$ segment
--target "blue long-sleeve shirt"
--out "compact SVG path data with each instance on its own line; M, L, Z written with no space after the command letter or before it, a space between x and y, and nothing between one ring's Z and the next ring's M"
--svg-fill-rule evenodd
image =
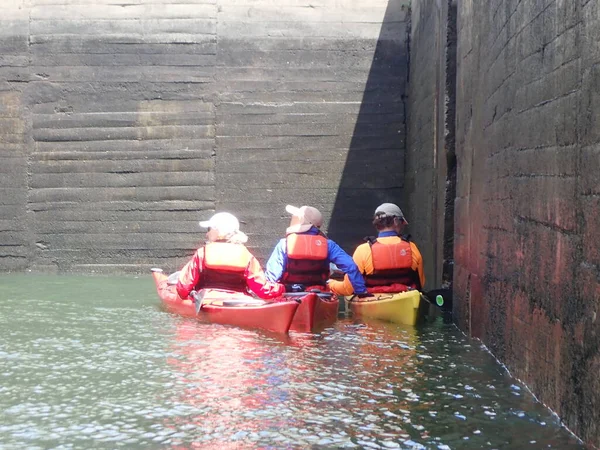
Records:
M354 294L362 294L367 292L364 279L357 266L354 262L351 256L346 253L338 244L327 238L328 246L328 263L333 263L343 272L347 274L354 290ZM266 265L265 272L267 280L274 282L279 282L283 275L287 266L287 256L286 239L284 238L278 242L271 255ZM317 235L320 231L313 226L309 231L299 234L308 234Z

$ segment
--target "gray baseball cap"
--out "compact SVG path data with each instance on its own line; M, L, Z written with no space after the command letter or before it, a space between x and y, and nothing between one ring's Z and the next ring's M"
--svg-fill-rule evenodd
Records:
M400 208L396 204L390 203L382 203L375 211L375 216L379 216L396 217L403 219L404 222L409 224Z

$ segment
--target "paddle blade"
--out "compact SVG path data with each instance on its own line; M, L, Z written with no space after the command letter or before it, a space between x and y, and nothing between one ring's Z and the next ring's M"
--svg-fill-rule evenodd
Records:
M203 300L205 291L203 290L199 292L193 291L190 294L194 300L195 304L195 308L196 314L199 314L203 304Z
M169 275L167 280L167 284L170 285L175 285L177 284L180 273L180 270Z
M448 289L437 289L426 292L422 292L428 299L432 304L434 304L444 311L452 311L453 295L452 290Z
M341 271L334 263L330 263L330 271L329 278L335 280L339 281L343 281L345 273Z

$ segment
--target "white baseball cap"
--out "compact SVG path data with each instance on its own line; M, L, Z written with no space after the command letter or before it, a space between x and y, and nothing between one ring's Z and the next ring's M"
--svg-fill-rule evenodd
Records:
M238 242L245 243L247 240L247 236L239 230L240 226L238 219L232 214L225 212L215 213L208 221L200 221L199 225L204 228L213 228L217 230L220 238L229 240L236 236Z

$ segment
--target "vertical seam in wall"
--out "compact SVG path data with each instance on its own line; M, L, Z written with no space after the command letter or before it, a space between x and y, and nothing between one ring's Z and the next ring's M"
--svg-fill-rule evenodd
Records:
M214 109L212 122L214 135L213 140L213 150L210 157L213 159L214 191L214 205L215 211L219 209L217 204L219 195L218 188L218 159L217 155L218 147L218 119L220 104L220 93L215 92L212 97L212 101ZM219 15L221 7L221 2L218 0L216 1L215 20L215 65L214 72L212 77L214 85L216 86L218 81L219 65L218 66L219 56Z
M471 303L472 305L471 298L471 280L472 274L468 272L467 277L467 283L465 291L465 297L467 305L467 320L465 321L468 328L468 335L472 337L472 318Z
M410 76L411 54L411 41L412 13L412 9L409 4L406 20L407 25L406 30L407 35L406 39L407 51L406 74L407 74L406 79L406 85L408 86L410 82ZM406 116L405 118L405 124L406 122Z
M409 146L408 132L409 134L408 115L409 89L410 83L411 51L411 40L412 18L412 8L409 4L406 20L407 25L406 28L406 47L407 51L406 66L406 80L404 88L405 92L401 97L402 102L403 116L404 137L405 141L403 155L403 163L404 179L406 176L407 162L408 158ZM409 199L403 188L403 199L405 204L410 204ZM403 181L403 187L405 184L405 178Z
M441 84L441 76L440 72L442 69L440 60L443 47L443 42L441 30L444 24L442 22L442 6L437 4L434 21L438 26L436 27L434 43L434 64L435 76L433 110L433 134L432 145L433 149L432 168L432 183L433 187L431 208L432 212L431 221L431 235L433 238L432 249L434 284L437 288L438 284L438 278L440 274L439 267L438 251L439 245L438 241L439 225L439 203L438 199L439 193L438 173L439 169L438 159L440 150L439 145L439 135L440 125L439 116L440 112Z
M584 5L580 4L578 21L579 27L578 39L579 69L578 92L576 103L575 122L575 140L576 144L575 165L575 209L576 231L575 236L579 237L579 245L575 245L575 263L572 267L576 298L584 301L580 283L577 284L579 268L584 260L583 243L583 233L585 229L585 217L583 211L583 204L581 192L582 158L583 153L581 132L582 92L584 85L584 71L582 57L582 42L584 29L583 22L583 11ZM565 412L561 404L556 406L561 408L561 415L563 419L570 417L575 418L573 423L563 424L568 430L577 429L579 434L590 430L585 425L587 419L583 415L585 410L586 394L583 390L581 380L586 377L582 370L586 363L586 345L582 343L581 348L580 360L573 351L570 356L573 368L571 372L569 382L573 384L573 396L568 403L571 405L567 410L572 408L571 414ZM583 319L578 307L575 321ZM570 322L573 331L577 323ZM570 307L569 301L565 306Z
M28 244L28 252L29 256L27 259L26 268L31 269L35 258L36 246L35 237L32 230L33 212L30 208L30 199L32 180L32 173L31 169L32 163L32 154L35 148L35 143L32 132L33 124L32 113L30 105L26 95L23 95L26 91L21 90L21 99L25 123L23 141L24 150L26 157L26 163L25 184L26 188L25 207L25 233ZM30 81L29 76L32 67L31 36L31 25L32 19L31 0L26 0L23 6L27 8L27 78L25 86L28 86Z
M582 61L582 45L583 11L584 5L580 4L578 23L580 27L579 38L577 44L579 47L579 69L578 92L576 104L575 124L575 141L576 145L575 166L575 191L576 199L575 210L576 230L575 235L580 237L581 241L581 245L575 246L575 258L576 264L573 265L573 279L577 281L577 274L580 264L584 261L583 250L583 235L585 219L583 212L583 205L581 197L581 177L582 155L583 151L580 127L581 127L582 95L583 81L584 75ZM580 288L579 283L575 283L576 289ZM577 296L581 298L581 293L576 291Z
M444 196L444 222L443 245L442 281L443 287L452 286L453 282L454 244L454 207L456 195L456 87L457 73L456 69L457 61L457 9L456 0L447 0L446 35L446 42L444 54L446 68L445 72L444 101L444 144L446 160L446 182Z

